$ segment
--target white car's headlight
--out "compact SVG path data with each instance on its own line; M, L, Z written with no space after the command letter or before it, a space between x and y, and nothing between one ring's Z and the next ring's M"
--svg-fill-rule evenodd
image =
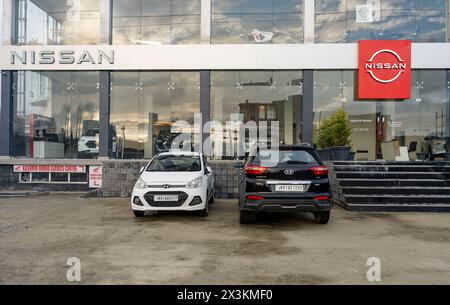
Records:
M141 178L139 178L136 183L135 186L135 188L140 189L144 189L148 188L148 186L146 182Z
M192 189L201 187L202 185L202 177L199 177L195 179L186 184L186 188Z

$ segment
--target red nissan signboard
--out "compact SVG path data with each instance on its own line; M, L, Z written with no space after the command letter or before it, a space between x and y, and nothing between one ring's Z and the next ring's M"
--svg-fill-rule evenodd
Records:
M365 40L359 42L359 54L358 97L361 99L409 99L411 96L411 40Z

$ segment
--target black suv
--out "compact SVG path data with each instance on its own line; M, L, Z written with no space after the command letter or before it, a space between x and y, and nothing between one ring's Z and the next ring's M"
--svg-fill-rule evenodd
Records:
M291 146L283 145L276 149L255 148L249 155L245 163L237 163L236 166L242 168L240 176L240 195L239 199L240 215L240 222L244 224L252 222L256 218L256 213L261 211L272 212L313 212L316 223L321 224L327 224L330 218L331 205L328 175L328 169L320 159L312 147L308 145Z

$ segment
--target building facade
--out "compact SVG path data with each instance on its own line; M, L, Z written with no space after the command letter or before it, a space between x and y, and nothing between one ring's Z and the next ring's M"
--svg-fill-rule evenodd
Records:
M448 141L450 125L450 0L127 0L3 0L3 25L0 67L2 71L0 153L3 159L26 160L114 160L118 159L139 160L150 158L181 132L191 133L193 145L209 137L215 141L209 155L212 160L233 160L237 156L220 154L217 147L240 142L239 136L227 129L176 127L173 123L181 121L193 126L198 113L203 122L216 121L225 126L227 122L279 122L279 140L286 144L317 143L317 130L325 120L342 107L347 113L352 127L351 144L358 160L383 159L382 143L395 140L402 146L421 152L427 144L427 137L431 135ZM361 40L406 40L412 40L412 61L411 98L404 100L358 100L357 84L358 52L357 42ZM416 154L410 154L412 160L418 159Z

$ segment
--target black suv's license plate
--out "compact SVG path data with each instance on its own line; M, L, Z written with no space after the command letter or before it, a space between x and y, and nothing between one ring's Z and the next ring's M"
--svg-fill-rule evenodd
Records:
M304 185L293 185L295 184L289 185L285 185L277 184L279 185L275 185L275 191L280 192L305 192L306 186Z

